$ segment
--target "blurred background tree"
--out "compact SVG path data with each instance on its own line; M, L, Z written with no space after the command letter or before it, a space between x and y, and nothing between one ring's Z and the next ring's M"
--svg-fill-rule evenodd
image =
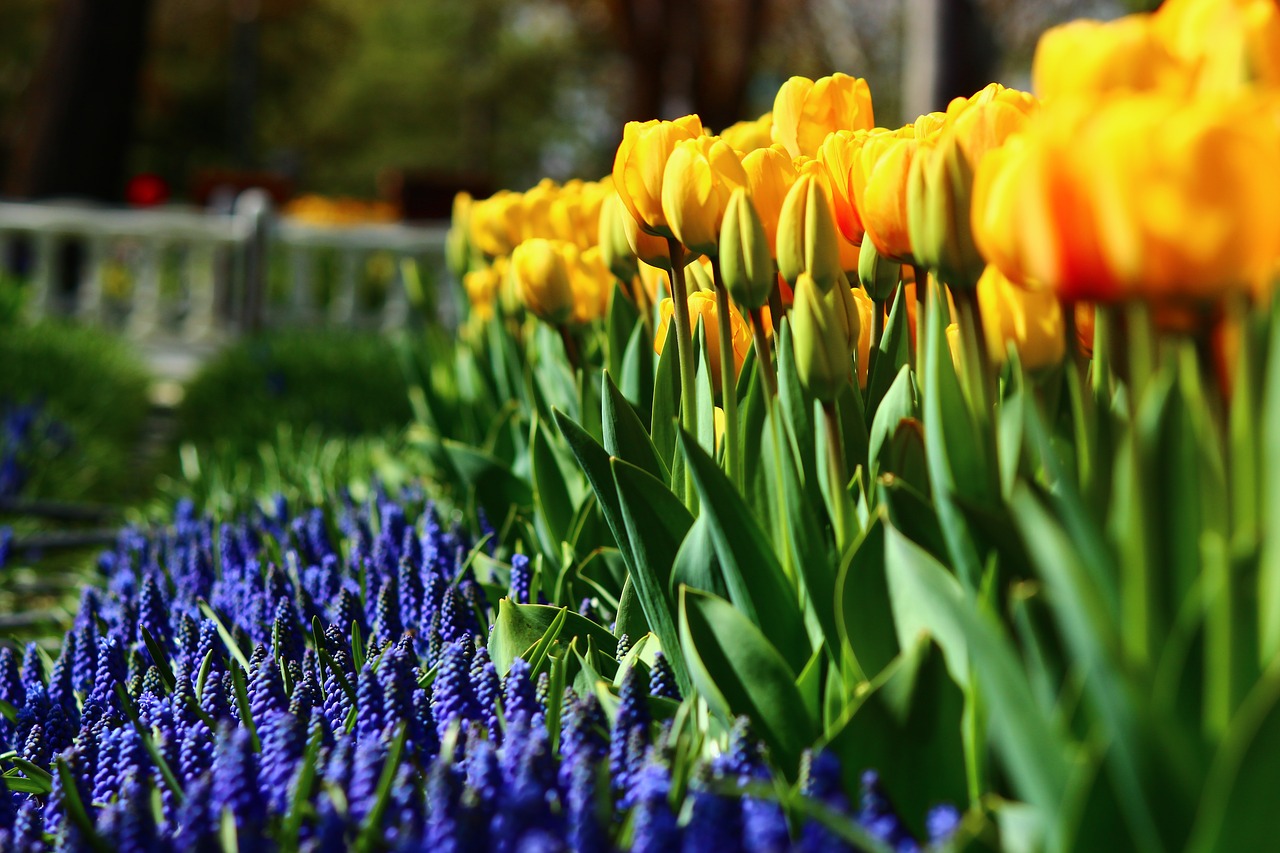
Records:
M157 172L183 197L201 173L212 169L268 172L286 178L296 189L367 196L379 193L379 177L391 169L484 187L526 187L542 175L594 177L607 172L624 120L699 112L713 129L766 112L778 85L793 73L814 77L839 70L869 78L880 124L897 124L944 102L949 87L968 92L989 78L1024 87L1035 38L1046 26L1076 16L1112 17L1125 9L1120 0L965 0L968 51L943 63L943 76L916 92L902 84L920 64L921 23L941 23L953 43L959 31L942 16L955 13L949 0L363 0L128 0L148 8L131 26L147 40L136 91L136 121L108 131L128 152L114 186L140 170ZM0 6L0 174L9 174L8 192L18 194L39 105L41 71L74 61L57 35L68 6L100 5L87 0L6 0Z

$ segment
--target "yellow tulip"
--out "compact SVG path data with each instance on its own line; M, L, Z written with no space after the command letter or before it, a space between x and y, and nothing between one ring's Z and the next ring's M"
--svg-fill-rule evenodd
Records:
M759 216L772 255L776 258L776 246L779 215L784 201L790 188L798 176L791 157L779 144L749 152L741 162L747 178L748 192Z
M624 205L644 231L662 237L673 237L662 209L662 187L667 161L678 142L684 139L692 139L704 135L699 116L691 115L672 121L628 122L625 126L623 139L616 152L612 175L614 185Z
M779 90L774 101L772 140L782 145L793 158L803 155L814 156L825 137L832 131L869 129L875 125L869 86L864 79L838 73L815 81L797 76L790 78Z
M907 186L911 165L917 148L914 127L907 126L897 131L868 133L860 140L861 144L851 159L850 186L867 239L871 240L881 255L895 261L908 264L914 262L907 213Z
M572 244L566 244L565 259L574 300L572 314L573 322L585 324L605 316L612 291L614 278L604 261L600 248L594 246L580 251Z
M702 319L706 340L706 366L717 394L721 391L721 380L719 334L721 330L715 294L703 291L695 291L689 295L687 302L692 332L696 330L698 320ZM751 334L750 327L738 312L731 307L730 314L729 332L735 364L735 377L740 370L751 344ZM654 343L655 352L659 354L663 352L674 314L674 304L670 298L665 298L659 305L659 320Z
M521 194L503 190L484 200L472 202L470 215L471 242L482 252L490 257L508 255L519 241Z
M465 273L463 283L472 312L482 320L489 320L493 315L495 302L502 280L502 274L499 269L493 266L488 266Z
M771 134L773 116L771 112L763 115L758 119L739 122L723 130L720 136L728 145L742 156L757 149L769 147L772 143Z
M548 178L543 178L538 184L521 194L518 209L518 231L521 241L536 237L551 238L556 235L551 223L551 209L560 193L560 188Z
M857 376L859 387L865 389L868 377L872 328L875 304L869 294L862 287L851 287L851 295L857 311L859 321L857 343Z
M1179 58L1194 78L1196 91L1214 94L1228 94L1252 87L1280 88L1280 8L1274 0L1167 0L1152 17L1152 25L1171 52Z
M1186 91L1192 82L1188 71L1160 37L1150 15L1138 14L1108 22L1077 20L1050 29L1041 36L1037 44L1032 67L1033 88L1040 98L1048 100L1071 95L1134 91Z
M631 251L643 265L665 269L670 269L670 255L666 239L646 232L628 211L623 206L619 215L624 237ZM686 264L692 260L692 256L686 252L685 259Z
M678 141L668 158L662 184L662 206L665 219L674 236L693 253L715 255L725 209L733 190L747 185L747 178L737 154L719 138L707 136Z
M570 281L565 249L569 244L544 238L531 238L518 245L511 255L511 272L519 298L528 310L551 325L560 325L570 320L574 307L574 292Z
M1062 308L1055 295L1048 291L1031 291L1013 284L995 266L988 266L977 283L977 295L989 354L994 364L1002 364L1007 358L1008 344L1013 344L1024 367L1033 370L1054 365L1062 361L1066 345Z

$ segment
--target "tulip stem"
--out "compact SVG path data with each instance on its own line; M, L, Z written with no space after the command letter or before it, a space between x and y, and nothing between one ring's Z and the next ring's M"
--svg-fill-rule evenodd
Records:
M992 383L994 376L986 340L976 287L954 288L953 295L958 313L964 360L964 384L967 389L970 403L979 419L980 428L985 430L992 418L991 408L996 397Z
M678 363L680 376L681 426L692 435L698 435L695 375L695 357L688 303L688 296L684 266L685 247L675 238L667 238L671 269L672 298ZM685 495L687 505L693 498L692 474L686 465Z
M831 492L832 520L838 552L842 554L848 539L847 494L848 475L838 408L834 402L823 401L822 405L827 436L829 475L829 484Z
M764 326L763 311L759 308L749 310L749 316L757 359L758 368L763 376L769 398L775 398L778 392L777 383L777 376L773 366L770 346L766 337Z
M560 336L572 371L576 373L580 363L580 355L578 346L571 332L566 324L559 324L557 328Z
M712 267L717 306L717 334L720 357L721 393L725 424L724 433L727 467L731 481L742 491L743 467L737 422L736 363L732 339L732 318L728 291L724 283L718 261L713 258Z

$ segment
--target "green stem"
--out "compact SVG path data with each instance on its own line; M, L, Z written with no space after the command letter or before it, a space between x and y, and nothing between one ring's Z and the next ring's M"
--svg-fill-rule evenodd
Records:
M872 325L870 341L870 348L875 349L883 338L884 334L886 319L885 314L887 300L873 299L873 308Z
M724 439L726 451L725 459L730 478L737 488L742 492L743 474L743 463L737 425L736 363L732 342L732 318L728 291L724 284L718 259L713 258L712 266L717 305L717 333L720 356L721 394L725 422Z
M952 293L958 313L964 360L964 385L968 393L970 405L978 419L979 429L986 431L992 419L992 408L995 397L993 385L994 375L986 340L976 288L958 288Z
M835 403L823 401L824 421L827 433L829 476L831 491L834 530L838 553L843 553L849 538L847 505L848 499L847 489L848 475L838 409Z
M749 315L758 366L765 383L770 402L777 395L778 391L777 385L778 379L773 366L770 348L764 329L763 313L761 309L757 308L749 310Z
M698 435L695 375L695 357L688 306L688 294L685 276L684 259L685 250L682 244L674 238L667 238L671 266L673 316L680 380L681 426L692 435ZM694 492L691 472L686 466L685 487L686 505L691 503Z

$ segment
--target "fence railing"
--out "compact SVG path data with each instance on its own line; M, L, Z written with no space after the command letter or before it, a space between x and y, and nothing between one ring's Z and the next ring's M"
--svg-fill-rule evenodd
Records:
M33 317L67 317L113 328L142 344L211 348L243 331L260 328L328 325L382 329L402 327L410 313L402 260L417 260L427 282L442 282L446 223L333 226L315 225L277 216L265 191L247 189L225 213L179 209L126 210L67 203L0 202L0 261L17 259L29 287L26 304Z

